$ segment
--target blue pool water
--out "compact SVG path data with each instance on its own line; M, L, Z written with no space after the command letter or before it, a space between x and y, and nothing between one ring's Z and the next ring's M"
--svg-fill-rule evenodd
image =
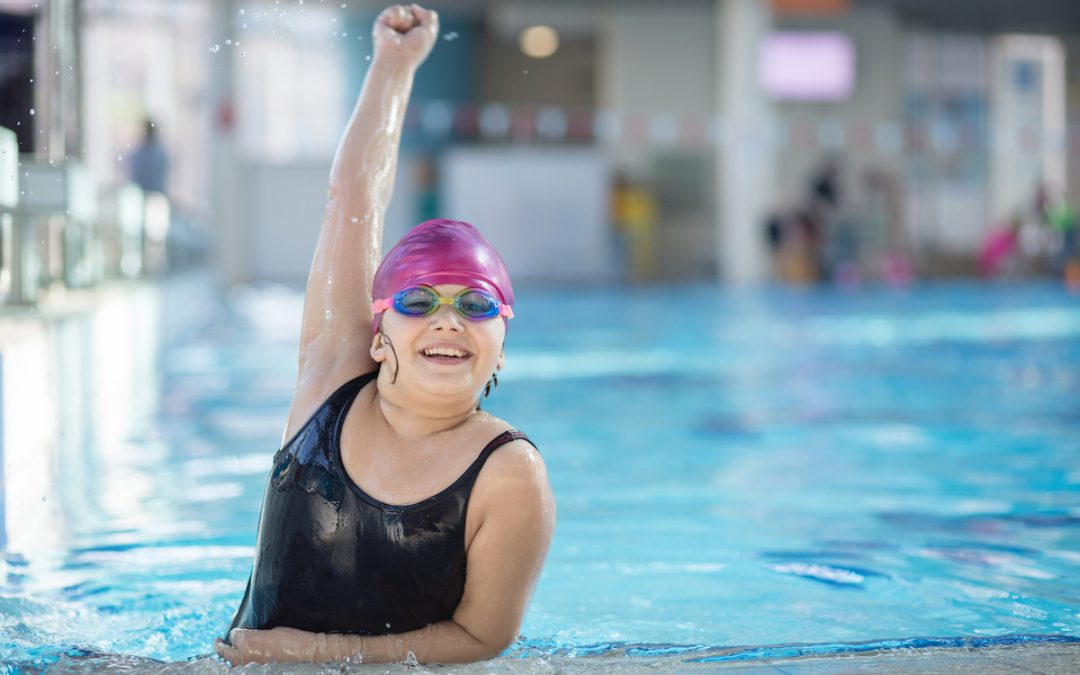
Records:
M505 377L487 407L531 435L545 457L560 510L557 534L513 656L540 659L550 654L617 654L630 660L656 654L755 659L795 652L830 653L893 645L985 645L1030 640L1080 640L1080 298L1050 285L1011 287L954 285L899 292L734 292L704 286L590 290L522 289L508 341ZM7 553L0 569L0 661L25 667L99 653L173 661L209 653L211 639L226 628L250 570L258 510L271 455L278 444L293 381L300 297L294 290L268 288L240 290L231 297L219 321L162 353L158 410L142 432L120 447L92 448L58 495L68 528L62 547L42 554Z

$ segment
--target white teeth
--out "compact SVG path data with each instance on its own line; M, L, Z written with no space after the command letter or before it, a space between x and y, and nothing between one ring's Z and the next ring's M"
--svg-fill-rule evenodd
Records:
M424 350L424 354L428 356L447 356L461 358L466 356L465 352L453 348L443 347L436 347Z

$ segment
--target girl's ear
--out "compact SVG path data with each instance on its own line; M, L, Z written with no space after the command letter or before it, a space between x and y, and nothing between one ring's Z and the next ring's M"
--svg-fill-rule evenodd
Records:
M381 331L379 331L374 334L369 352L372 359L377 363L383 363L386 359L386 347L387 343Z
M499 357L497 361L496 367L496 371L500 371L504 368L505 364L505 350L501 348Z

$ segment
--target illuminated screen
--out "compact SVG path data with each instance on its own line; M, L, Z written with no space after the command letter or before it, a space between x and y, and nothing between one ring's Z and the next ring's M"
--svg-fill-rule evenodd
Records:
M849 97L854 87L855 59L853 43L847 35L839 32L773 32L767 36L761 46L759 74L762 87L769 96L779 100L812 101L835 101Z

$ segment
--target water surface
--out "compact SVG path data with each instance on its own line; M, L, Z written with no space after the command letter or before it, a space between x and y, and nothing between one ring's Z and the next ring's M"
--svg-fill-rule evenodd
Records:
M1080 312L1080 299L1055 287L947 285L903 291L738 293L709 286L575 289L521 288L508 340L505 377L486 407L531 435L547 462L559 507L558 531L512 658L524 657L542 671L550 656L603 655L629 667L646 657L766 659L789 652L832 653L892 646L982 646L1027 640L1080 640ZM211 639L227 627L250 570L259 504L291 395L301 298L293 289L261 288L235 292L218 322L162 352L159 409L138 434L118 446L92 448L64 477L56 498L67 529L62 546L31 555L9 550L0 566L0 659L24 668L63 661L65 669L106 657L117 668L145 669L148 660L179 661L209 653Z

